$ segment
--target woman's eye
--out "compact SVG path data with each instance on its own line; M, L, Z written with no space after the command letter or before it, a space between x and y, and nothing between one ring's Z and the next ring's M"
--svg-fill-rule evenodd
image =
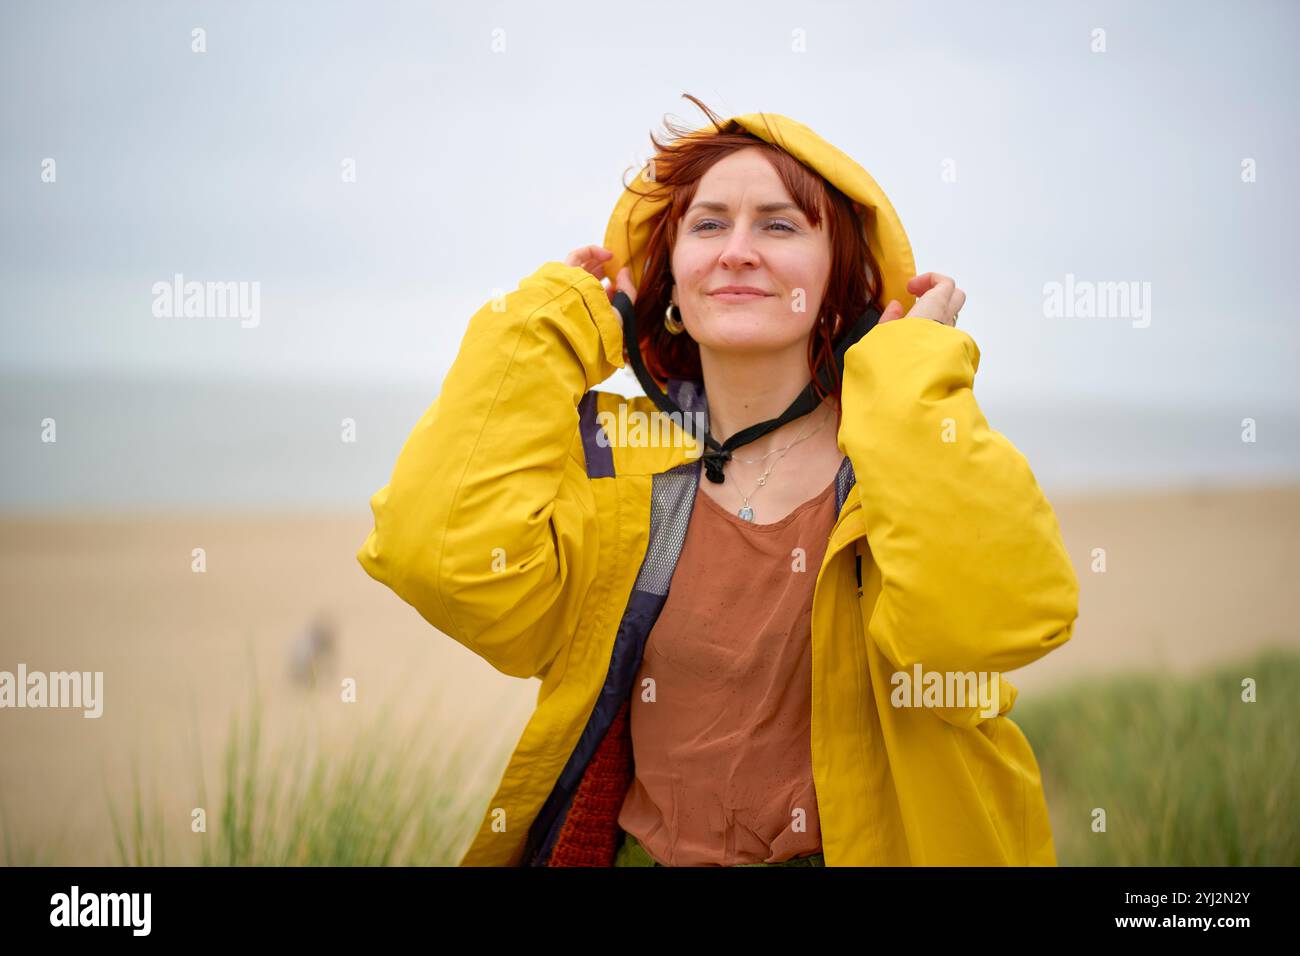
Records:
M722 224L714 220L702 220L694 225L690 231L693 232L707 231L706 226L715 225L721 227ZM781 221L774 221L767 224L769 228L772 227L781 227L783 231L792 232L798 232L789 222Z

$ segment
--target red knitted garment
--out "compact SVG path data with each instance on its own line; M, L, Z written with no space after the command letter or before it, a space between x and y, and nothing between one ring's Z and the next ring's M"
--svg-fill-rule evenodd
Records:
M548 862L548 866L613 866L620 834L617 818L634 776L629 716L630 698L625 700L584 772Z

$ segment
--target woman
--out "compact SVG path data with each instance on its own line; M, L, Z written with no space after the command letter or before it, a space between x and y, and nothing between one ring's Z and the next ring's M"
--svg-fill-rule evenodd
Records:
M604 239L538 271L475 315L441 391L404 446L390 482L371 499L376 525L357 556L362 565L441 630L511 676L541 678L538 703L461 865L1056 865L1037 761L1019 728L1007 717L1017 691L1003 676L1070 639L1079 589L1053 513L1021 453L987 424L971 392L980 350L955 324L965 296L946 275L914 273L908 240L888 200L863 168L800 123L767 113L721 121L705 107L714 129L684 132L665 145L617 204ZM595 388L630 359L649 396L628 398ZM662 410L681 411L668 429L639 427Z

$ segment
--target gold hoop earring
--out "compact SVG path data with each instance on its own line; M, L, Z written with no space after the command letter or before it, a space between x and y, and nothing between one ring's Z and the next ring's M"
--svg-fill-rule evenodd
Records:
M670 334L677 335L682 333L685 328L680 316L680 309L677 318L673 316L674 303L670 301L665 310L665 314L664 327Z

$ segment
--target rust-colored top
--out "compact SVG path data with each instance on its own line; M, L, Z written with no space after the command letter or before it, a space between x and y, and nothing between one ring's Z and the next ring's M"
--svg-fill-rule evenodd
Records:
M811 615L814 586L836 516L835 481L778 522L753 525L699 491L664 606L649 636L631 696L631 735L635 777L618 814L618 826L634 835L652 857L664 865L687 866L773 863L821 852L820 825L811 769Z

